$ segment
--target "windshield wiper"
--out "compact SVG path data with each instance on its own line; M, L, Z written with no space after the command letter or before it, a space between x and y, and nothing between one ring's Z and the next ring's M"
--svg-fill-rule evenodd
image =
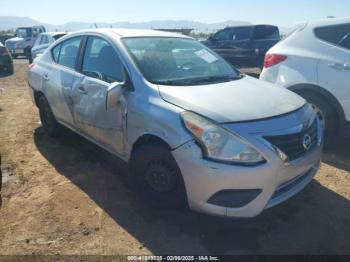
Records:
M241 79L244 76L240 75L236 76L230 75L218 75L220 76L215 76L205 77L197 79L194 79L188 82L195 84L202 83L206 83L227 82Z
M187 79L170 80L166 80L157 82L157 84L166 85L188 85L214 83L227 82L241 79L241 78L245 75L241 74L236 76L230 75L225 75L213 76L197 78Z

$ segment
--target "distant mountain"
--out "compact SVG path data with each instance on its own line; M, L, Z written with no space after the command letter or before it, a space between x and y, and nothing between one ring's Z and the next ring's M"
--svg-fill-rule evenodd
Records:
M128 28L151 29L172 29L176 28L181 29L186 29L193 28L197 32L211 33L218 30L228 26L244 25L248 25L252 23L241 21L237 21L231 20L219 23L205 23L193 21L179 20L153 20L155 21L133 23L127 22L118 22L112 23L96 22L96 25L100 28L107 28L111 27L116 28ZM70 22L60 25L54 25L40 22L30 18L25 17L5 16L0 16L0 30L4 30L13 29L23 26L44 25L48 31L73 31L95 27L95 23L77 22Z

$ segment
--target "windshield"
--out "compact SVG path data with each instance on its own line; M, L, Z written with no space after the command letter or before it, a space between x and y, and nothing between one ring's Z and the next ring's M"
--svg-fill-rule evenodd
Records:
M66 35L67 34L58 34L53 36L55 40L57 40L62 37Z
M19 37L23 38L27 38L32 36L32 32L31 28L20 28L16 30L16 36Z
M230 81L240 78L240 73L229 64L225 60L209 49L200 43L192 39L155 37L145 37L141 38L124 38L123 41L129 52L141 71L148 81L158 84L173 85L197 85Z

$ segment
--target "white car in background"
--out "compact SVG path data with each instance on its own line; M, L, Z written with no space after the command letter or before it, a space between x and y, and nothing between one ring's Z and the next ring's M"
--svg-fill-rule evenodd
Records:
M264 69L261 74L260 79L282 86L297 93L303 97L311 104L318 113L322 120L325 127L325 131L328 142L332 142L330 138L340 134L350 138L350 18L336 18L305 23L284 40L279 43L269 50L265 58Z
M53 43L60 38L66 35L68 33L62 32L46 32L40 34L35 42L34 46L32 47L31 52L30 63L32 63L35 58L39 55L43 54L44 51Z

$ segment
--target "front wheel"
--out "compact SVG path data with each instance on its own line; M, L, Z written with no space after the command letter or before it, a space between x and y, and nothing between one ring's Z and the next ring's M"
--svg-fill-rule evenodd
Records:
M46 98L42 95L39 99L38 103L40 118L42 125L42 126L47 134L52 137L59 135L61 128L60 124L57 122L53 114L49 104Z
M165 207L183 208L187 206L187 197L184 182L179 168L168 147L160 142L157 141L152 143L148 143L140 146L133 152L130 163L130 173L132 186L136 189L138 194L151 205L164 208Z
M326 138L326 142L330 142L331 139L336 136L338 128L339 121L337 113L334 107L322 97L314 94L309 93L301 94L301 96L309 102L317 114L324 128L325 138Z

